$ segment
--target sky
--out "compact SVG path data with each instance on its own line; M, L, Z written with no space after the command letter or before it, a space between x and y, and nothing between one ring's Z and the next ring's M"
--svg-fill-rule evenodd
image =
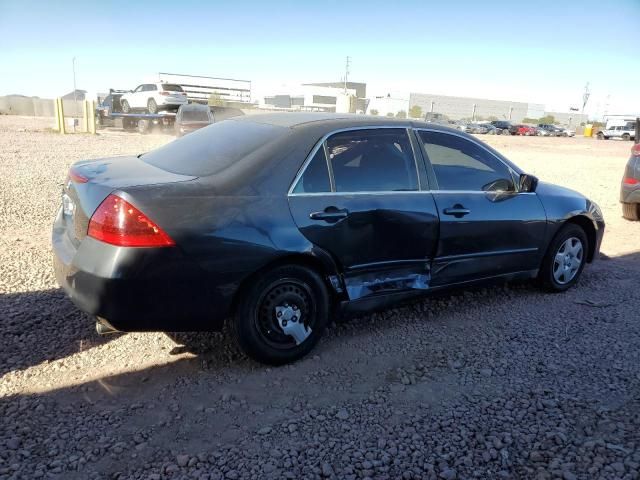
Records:
M75 60L77 88L99 93L112 88L131 89L163 72L252 80L253 99L269 94L282 93L300 83L342 80L346 55L351 57L350 80L367 82L367 96L386 95L408 98L409 92L478 97L545 104L547 111L567 111L571 107L582 108L582 97L587 81L591 92L586 111L595 117L607 113L640 113L640 0L566 0L561 2L497 0L413 1L331 1L201 1L62 1L0 0L0 93L55 97L73 91L73 56Z

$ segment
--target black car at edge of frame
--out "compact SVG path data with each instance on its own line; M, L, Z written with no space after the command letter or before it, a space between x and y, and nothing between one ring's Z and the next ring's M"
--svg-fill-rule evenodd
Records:
M97 318L98 331L207 331L220 330L226 320L239 346L250 356L263 363L280 364L301 358L316 344L337 308L365 311L433 291L495 279L536 278L549 291L563 291L576 283L585 265L597 257L604 232L604 221L598 205L572 190L541 182L519 168L498 152L470 135L436 124L353 115L286 113L239 117L213 124L151 152L136 156L80 161L71 167L52 235L57 280L79 308Z

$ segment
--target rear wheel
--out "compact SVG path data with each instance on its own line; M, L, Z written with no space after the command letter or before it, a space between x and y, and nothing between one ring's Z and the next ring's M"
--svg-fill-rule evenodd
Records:
M148 100L147 107L149 113L152 114L156 114L158 111L158 107L156 101L152 98Z
M625 141L630 141L631 139L630 134L626 133L622 135L622 139Z
M231 329L234 337L239 346L248 356L262 363L280 365L294 361L306 355L315 345L321 336L328 321L329 309L329 296L326 285L318 274L307 268L295 265L276 267L251 283L240 297Z
M578 281L586 262L588 247L588 240L585 232L580 226L570 223L563 226L553 239L543 260L538 278L545 289L554 292L561 292L570 288Z
M623 211L623 217L629 220L635 221L640 220L640 204L634 203L623 203L622 209Z
M121 103L121 105L123 113L130 113L131 109L129 104L127 100L122 100Z

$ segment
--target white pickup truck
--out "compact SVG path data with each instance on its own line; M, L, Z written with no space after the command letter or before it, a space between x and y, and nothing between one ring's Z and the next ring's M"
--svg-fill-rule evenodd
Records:
M619 138L626 141L633 140L635 139L635 122L631 122L609 121L604 130L599 130L596 137L600 140L607 140L611 138Z

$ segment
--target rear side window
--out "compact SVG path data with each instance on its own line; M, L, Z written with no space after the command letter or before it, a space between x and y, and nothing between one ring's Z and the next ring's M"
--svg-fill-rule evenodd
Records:
M336 192L410 191L418 190L418 183L416 166L409 138L405 129L368 129L338 133L329 138L326 143L330 162L334 178Z
M478 145L464 138L446 133L424 131L420 131L419 136L422 141L429 161L433 167L438 184L439 190L486 191L514 191L515 187L510 171L501 161Z
M220 172L246 156L286 134L288 129L280 126L242 121L227 120L223 122L213 124L179 139L173 141L164 146L143 155L141 159L147 163L170 172L184 175L201 176L213 175Z
M325 153L324 148L321 146L307 166L303 174L298 181L292 193L323 193L331 191L330 182Z

